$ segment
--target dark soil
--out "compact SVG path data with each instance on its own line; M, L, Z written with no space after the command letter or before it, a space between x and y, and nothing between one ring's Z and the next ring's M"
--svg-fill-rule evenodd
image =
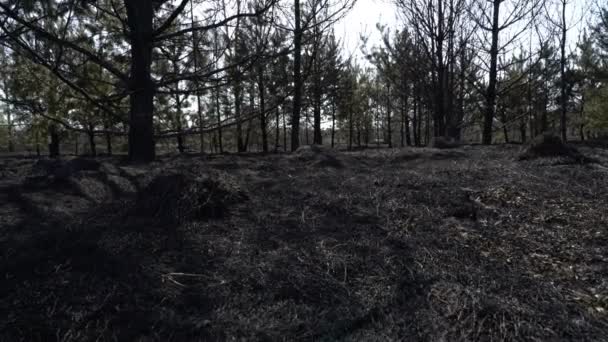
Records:
M556 158L558 163L584 163L595 162L597 161L584 155L574 146L563 142L559 136L548 133L537 136L525 148L519 158L521 160L530 160L542 158Z
M147 166L130 166L111 158L54 162L0 157L0 341L291 341L295 340L346 341L608 341L608 148L578 145L578 151L597 162L556 164L543 157L520 161L519 146L464 146L445 151L434 149L381 149L344 153L324 148L305 148L291 155L233 155L198 157L167 157Z
M431 141L429 145L434 148L442 149L446 149L455 148L459 147L461 145L456 140L450 137L434 137Z

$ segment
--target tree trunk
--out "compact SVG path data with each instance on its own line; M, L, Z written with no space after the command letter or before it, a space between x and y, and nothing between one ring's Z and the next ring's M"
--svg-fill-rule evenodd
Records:
M580 120L579 132L581 140L582 141L586 140L585 139L584 128L584 115L585 101L585 97L584 92L581 98Z
M203 130L204 126L203 120L202 107L201 94L199 90L198 91L199 85L198 78L195 78L195 82L197 103L197 113L199 124L199 134L200 154L204 153L204 134ZM198 31L192 31L193 49L193 53L194 73L197 74L198 72ZM194 4L195 3L191 2L191 9L190 13L192 26L194 27L195 20L194 13Z
M284 111L282 116L283 120L283 148L286 153L287 151L287 129L286 118L286 114Z
M215 83L215 89L214 93L215 101L215 107L217 122L217 144L219 149L219 153L223 153L223 143L221 121L222 121L221 117L220 92L219 83L219 79ZM217 61L219 57L218 40L218 35L216 29L214 32L214 51L213 55L215 60ZM217 68L217 63L214 63L214 67Z
M443 50L444 39L443 24L444 20L443 3L444 0L440 0L437 2L438 14L438 23L437 21L438 32L436 38L436 56L437 78L435 86L436 103L435 106L434 131L434 136L445 136L445 127L446 111L445 100L446 80L446 73L445 66L443 61L444 57Z
M408 114L409 110L408 96L406 93L403 98L404 111L403 116L404 114L403 122L404 120L405 139L405 143L408 147L412 145L412 139L410 129L410 119Z
M96 157L97 155L96 145L95 140L94 127L93 125L89 125L89 131L87 132L89 143L90 153L92 157Z
M217 126L218 124L217 133L218 139L217 144L218 142L219 153L223 153L223 144L222 129L221 125L222 121L221 116L220 95L219 85L217 83L216 85L216 95L215 93L216 110Z
M561 54L560 63L560 74L561 78L560 82L561 102L561 117L560 124L562 140L565 142L567 141L567 104L566 81L566 46L567 31L566 20L566 8L567 0L561 0L562 4L561 38L560 45Z
M197 92L197 113L199 121L199 128L200 130L199 135L199 139L200 153L204 153L204 123L202 111L202 105L201 96L199 92Z
M183 154L185 151L184 137L182 133L180 131L177 136L177 140L178 150L180 154Z
M354 131L353 115L352 110L349 110L349 139L348 150L352 150L353 140L353 129Z
M413 131L414 145L416 146L420 146L420 127L419 108L418 101L419 103L418 91L418 87L415 83L413 103L413 123L412 121Z
M465 109L466 79L466 45L463 43L461 43L460 64L459 86L458 102L458 110L456 111L454 123L452 127L452 131L450 135L452 137L459 141L462 139L462 125L464 118Z
M548 96L545 96L543 100L543 107L541 115L541 121L540 126L541 128L540 133L544 133L547 132L548 128Z
M151 75L153 40L153 2L146 0L125 0L131 41L130 92L129 149L129 157L130 161L148 162L155 159L155 145L153 119L155 87Z
M335 146L335 104L333 99L332 101L332 118L331 137L331 147L334 148Z
M35 137L36 153L37 157L40 157L41 155L40 138L39 133L36 129L35 133Z
M107 155L111 156L113 154L112 147L112 138L110 133L108 132L110 128L110 125L107 123L104 124L104 128L106 131L105 135L106 145L106 151Z
M294 5L295 27L294 34L294 90L293 107L291 141L291 150L294 151L298 149L299 145L299 132L301 97L302 84L301 75L301 39L302 37L300 17L300 0L295 0Z
M305 139L306 145L309 145L309 115L308 108L305 108Z
M49 132L50 142L48 146L49 150L49 156L52 158L58 158L60 155L60 146L59 135L57 131L57 127L54 123L49 126Z
M253 119L250 119L248 122L245 138L243 146L243 152L247 152L247 151L249 148L249 142L251 133L253 126Z
M174 121L175 123L175 127L177 131L177 135L176 140L179 153L182 154L185 152L184 139L182 132L182 102L179 93L179 82L176 85L176 91L174 95L176 104L175 105L176 109ZM178 64L179 62L176 60L172 61L174 69L174 73L177 75L179 71ZM202 121L199 128L202 130Z
M7 107L6 117L7 115L7 142L8 152L10 153L14 152L13 132L12 125L13 125L12 120L12 116L10 112L10 108L8 104L7 103L6 109Z
M387 79L387 133L388 147L390 148L394 147L392 145L392 135L391 110L392 110L391 106L390 89L391 91L390 84L390 83Z
M378 148L380 147L381 139L380 131L381 123L381 116L380 103L381 99L379 81L378 82L379 76L377 76L375 81L376 95L376 138L375 136L376 144Z
M275 138L275 153L277 153L279 148L280 140L280 113L278 105L277 108L275 110L276 119Z
M264 76L263 69L260 67L258 71L258 82L259 94L260 106L259 110L260 114L260 125L262 140L262 149L264 153L268 153L268 143L266 115L265 110L266 112L265 105L265 95Z
M521 119L520 120L520 135L522 144L525 144L527 140L526 125L525 116L522 115Z
M496 104L497 71L498 53L499 19L499 15L500 5L503 0L493 0L493 19L491 37L490 64L489 81L486 96L486 105L483 130L482 143L488 145L492 143L492 137L493 121L495 116Z
M315 52L317 55L314 62L316 66L315 68L314 87L313 93L314 99L314 124L313 143L317 145L322 145L321 115L321 102L322 90L321 79L320 74L318 57L318 52Z
M503 129L504 139L506 144L510 143L509 136L509 135L506 118L503 113Z
M427 112L426 118L425 141L425 145L427 145L430 143L431 135L431 117L430 113Z
M402 102L401 113L400 132L400 146L401 148L405 147L405 107L403 103Z
M242 96L240 75L238 75L239 71L237 69L237 79L235 80L234 93L234 98L235 114L234 112L236 123L236 143L238 152L245 152L245 148L243 140L242 132L241 111L241 104Z

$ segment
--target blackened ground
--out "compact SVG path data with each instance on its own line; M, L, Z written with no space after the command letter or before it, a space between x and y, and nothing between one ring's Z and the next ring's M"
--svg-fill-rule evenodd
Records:
M199 157L166 157L149 166L126 165L112 158L55 162L0 157L0 341L147 341L302 340L387 341L396 340L447 341L571 340L606 341L608 337L608 148L581 146L577 149L597 163L565 163L548 158L519 161L520 146L464 146L448 150L426 149L365 150L351 153L337 152L324 148L304 148L291 155L234 155Z

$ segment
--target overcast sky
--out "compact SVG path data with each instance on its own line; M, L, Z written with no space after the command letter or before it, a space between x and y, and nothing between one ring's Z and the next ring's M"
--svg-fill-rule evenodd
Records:
M394 27L398 27L398 21L396 17L396 8L392 1L388 0L357 0L353 9L348 13L344 19L335 26L336 34L343 42L345 49L348 51L347 54L358 53L360 49L360 35L363 34L370 37L368 44L370 46L377 45L380 41L380 35L376 27L377 22Z
M380 35L375 25L379 23L390 26L392 32L401 26L400 21L397 17L397 9L393 1L389 0L357 0L353 9L340 22L336 24L335 30L336 34L343 42L345 49L345 55L349 55L354 53L361 57L360 50L361 45L360 38L361 33L369 36L368 47L380 44ZM593 0L570 0L567 10L567 20L570 26L568 34L568 39L571 51L575 49L582 28L587 26L594 17L593 12L597 9L597 5L593 6ZM558 2L554 1L548 1L546 9L556 15L552 18L559 18L559 11ZM503 32L503 39L508 40L508 32ZM549 24L545 20L545 25Z

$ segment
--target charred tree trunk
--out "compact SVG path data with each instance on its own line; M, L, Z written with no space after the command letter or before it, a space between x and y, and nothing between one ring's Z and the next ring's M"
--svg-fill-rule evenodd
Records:
M466 81L466 51L465 44L461 42L460 65L460 70L458 85L459 90L458 95L458 108L455 112L454 117L455 115L454 124L450 136L454 138L459 141L462 139L462 124L464 119L465 107Z
M287 151L287 129L286 118L286 114L287 113L283 112L283 148L286 153Z
M253 126L253 118L252 118L248 120L247 125L247 129L245 135L245 139L243 145L243 151L241 152L246 152L249 148L249 144L251 133ZM249 94L249 107L252 113L255 109L254 105L255 103L255 85L254 83L250 83Z
M302 84L301 75L301 41L302 37L300 11L300 0L294 0L294 7L295 25L294 34L294 87L293 110L292 121L291 144L291 150L294 151L298 149L299 145L299 133L300 129L299 125L300 121L300 113Z
M92 157L96 157L97 155L96 145L95 140L94 127L93 125L89 125L89 129L87 133L89 144L90 153Z
M40 139L39 133L36 129L35 133L35 137L36 153L37 157L41 157L41 154Z
M335 146L335 104L332 99L332 118L331 137L331 147L334 148Z
M49 127L49 132L50 142L48 146L49 152L49 156L52 158L58 158L60 155L60 142L59 135L57 130L57 126L55 124L51 124Z
M129 148L129 160L134 161L149 162L155 159L155 146L153 120L155 86L151 77L151 73L153 42L153 19L154 15L153 2L146 0L125 0L131 42L130 91Z
M238 75L239 71L237 71L237 79L235 80L234 93L234 103L235 113L234 113L236 124L236 143L238 152L245 152L245 148L243 140L242 124L241 119L241 107L242 93L240 75Z
M195 82L197 103L197 113L199 124L199 140L200 154L204 153L204 126L202 108L201 92L199 90L199 85L198 78L195 78ZM197 74L199 65L198 64L198 32L194 30L192 34L193 46L193 54L194 73ZM194 14L194 4L195 3L191 2L191 8L190 12L191 20L193 28L194 28L195 19Z
M409 110L408 95L404 93L403 100L403 122L405 133L405 143L408 147L412 145L412 139L410 129L410 119L408 114Z
M353 141L354 126L353 119L353 115L352 110L349 110L349 140L348 149L352 151Z
M388 147L390 148L394 147L392 145L392 135L391 110L392 112L391 103L390 93L391 89L390 86L390 82L387 82L387 133Z
M110 125L107 123L105 123L104 128L106 131L105 136L106 148L106 152L110 157L113 153L112 142L112 138L110 133L109 132Z
M179 94L179 84L177 82L175 92L175 96L174 94L176 105L176 109L174 121L177 132L176 140L179 153L181 154L185 153L184 138L182 130L182 101ZM179 72L178 63L179 63L178 59L173 61L174 73L177 75ZM203 127L200 121L199 125L201 132Z
M497 71L498 53L499 19L499 11L502 0L493 0L493 18L491 36L490 63L489 81L486 96L486 105L483 128L482 143L488 145L492 143L492 137L493 121L495 116L496 104Z
M434 132L434 136L445 136L445 130L446 108L445 104L446 78L446 72L444 62L444 53L443 48L444 42L443 21L444 23L443 0L439 0L437 3L438 11L438 21L437 23L438 31L436 39L436 59L437 77L435 87L436 104L435 105Z
M309 125L310 121L308 109L307 107L305 110L305 139L306 145L309 145Z
M525 144L527 140L526 125L527 127L525 118L522 114L522 116L520 120L520 135L522 144Z
M217 142L219 150L219 153L224 153L223 146L222 128L221 125L222 121L221 116L220 93L219 87L216 83L215 101L217 125L218 125L217 134L218 140Z
M219 150L219 153L223 153L223 147L222 126L221 127L222 118L221 120L220 89L219 80L215 82L215 89L214 93L215 101L215 108L217 124L218 128L217 129L217 146ZM217 61L219 57L218 38L217 31L214 31L214 51L213 55L215 60ZM217 65L215 62L214 65L217 69Z
M7 144L8 152L10 153L14 152L13 130L12 125L13 125L12 120L12 116L10 112L10 108L7 104L7 110L6 114L7 120Z
M260 126L262 141L262 149L264 153L268 153L268 137L266 117L265 100L265 95L264 74L263 69L259 67L258 72L258 80L259 96L260 106L259 110L260 114Z
M417 87L416 84L414 89L413 114L413 121L412 123L413 127L413 131L414 145L416 146L420 146L420 129L419 106L419 100Z
M178 125L177 144L179 153L182 154L185 152L184 136L182 133L181 121Z
M401 148L405 147L405 120L406 122L405 113L405 105L402 101L401 112L400 132L400 146Z
M278 105L277 108L275 110L276 121L275 134L275 153L277 153L279 148L280 140L280 111Z
M584 127L584 115L585 101L585 97L584 92L581 98L580 118L579 133L582 142L583 141L585 140Z
M503 124L502 126L503 130L504 138L506 144L510 143L509 136L508 127L507 125L508 121L504 112L505 111L501 111L501 120Z
M318 57L318 51L314 52L317 55L314 62L316 66L315 68L313 97L314 107L314 124L313 143L317 145L322 145L321 115L321 103L322 91L321 78ZM314 49L318 50L318 48Z
M250 119L248 122L247 128L245 136L244 145L244 152L248 151L249 147L249 144L251 133L253 126L253 119Z
M561 109L561 113L560 124L562 141L565 142L567 141L567 106L566 75L566 40L567 36L566 15L566 10L567 0L561 0L562 5L561 30L560 53L561 51L560 66L560 77Z

